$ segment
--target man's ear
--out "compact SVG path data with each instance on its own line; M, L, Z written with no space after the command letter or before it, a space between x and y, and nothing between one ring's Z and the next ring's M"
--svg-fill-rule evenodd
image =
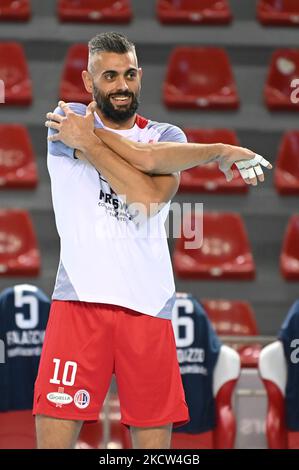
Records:
M94 92L93 91L93 87L92 80L90 73L87 71L83 71L82 74L82 79L84 83L86 91L90 93Z
M140 80L141 80L143 74L143 70L140 66L138 69L138 72Z

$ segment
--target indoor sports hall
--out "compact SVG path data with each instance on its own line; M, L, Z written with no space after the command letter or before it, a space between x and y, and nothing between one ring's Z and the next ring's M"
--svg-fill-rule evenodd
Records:
M60 258L60 242L56 227L47 161L46 113L53 112L59 102L89 104L93 97L84 87L81 74L87 67L89 39L98 34L115 31L128 37L136 46L139 63L143 70L141 98L138 116L162 123L170 123L182 129L190 143L207 144L221 143L250 149L270 162L274 169L263 168L265 180L255 185L246 183L236 165L232 166L234 178L228 182L216 161L181 171L179 188L172 200L173 206L167 222L168 242L176 286L172 320L182 381L191 421L172 430L171 449L299 449L299 94L299 0L0 0L0 397L0 449L36 449L36 437L32 408L34 387ZM97 422L84 423L76 444L77 449L132 449L129 429L122 424L117 384L113 377ZM55 363L55 395L49 398L54 408L67 407L67 387L72 379L73 361L65 364ZM183 229L187 218L202 234L202 242L197 249L188 248L188 238ZM88 407L89 396L81 388L71 400L80 408ZM102 276L110 276L113 285L113 269L101 265Z

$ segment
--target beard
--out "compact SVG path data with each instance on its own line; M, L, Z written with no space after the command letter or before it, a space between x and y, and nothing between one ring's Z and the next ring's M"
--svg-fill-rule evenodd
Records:
M126 121L132 117L136 112L139 106L140 102L140 91L135 94L131 92L125 91L123 92L120 90L114 93L107 95L105 95L98 90L93 83L93 97L97 104L98 108L103 114L106 118L116 123L121 123ZM131 98L131 103L127 105L120 105L116 109L110 100L113 95L113 97L120 96L125 96Z

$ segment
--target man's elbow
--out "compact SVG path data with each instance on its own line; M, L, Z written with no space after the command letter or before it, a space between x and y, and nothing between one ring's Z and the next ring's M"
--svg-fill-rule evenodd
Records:
M136 166L136 168L144 173L149 174L154 173L155 167L155 163L152 149L147 147L148 148L140 148L138 149L140 158L139 159L138 163Z
M153 197L144 198L138 202L131 203L129 206L130 212L133 217L136 217L141 220L145 220L152 217L158 213L162 208L166 202L156 196L151 196Z

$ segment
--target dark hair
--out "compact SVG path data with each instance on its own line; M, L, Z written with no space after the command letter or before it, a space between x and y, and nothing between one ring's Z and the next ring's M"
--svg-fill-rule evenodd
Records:
M135 49L135 45L129 41L127 37L119 33L115 32L108 32L99 34L90 40L88 45L89 47L89 54L92 55L98 52L112 52L116 53L123 54Z

